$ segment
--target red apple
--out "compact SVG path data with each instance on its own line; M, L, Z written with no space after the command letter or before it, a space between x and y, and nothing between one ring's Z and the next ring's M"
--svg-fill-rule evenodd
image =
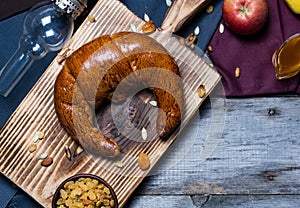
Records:
M259 31L264 25L267 19L268 15L268 6L266 0L224 0L222 7L222 11L223 19L226 25L234 32L241 35L250 35L255 33Z

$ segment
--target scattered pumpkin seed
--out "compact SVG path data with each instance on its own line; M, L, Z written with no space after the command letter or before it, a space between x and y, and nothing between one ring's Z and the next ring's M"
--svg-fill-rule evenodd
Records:
M144 19L146 22L150 21L150 17L145 13L144 14Z
M92 15L88 15L88 21L92 23L95 23L96 21L95 17Z
M194 30L194 35L197 35L195 36L199 35L200 31L200 29L198 25Z
M130 27L132 32L137 32L136 26L132 23L131 22Z
M43 159L41 163L41 165L46 167L50 166L53 162L53 158L52 157L48 157L44 159Z
M123 163L120 161L116 161L114 164L115 166L119 168L123 168Z
M172 4L172 0L166 0L166 4L169 8Z
M157 106L157 101L150 101L149 104L155 107Z
M138 158L138 162L139 168L143 171L148 170L150 166L150 161L149 157L145 152L144 154L143 152L139 154Z
M78 146L75 150L74 154L73 155L74 158L80 155L84 150L81 146Z
M144 140L148 139L147 138L147 130L143 127L141 131L143 141Z
M68 145L66 145L65 148L65 153L68 160L71 161L71 151Z
M223 24L221 23L219 27L219 31L222 35L224 33L224 29L225 29Z
M48 157L49 156L45 153L43 153L40 157L39 159L44 159Z
M198 95L201 99L202 98L206 95L206 90L204 85L200 85L198 89L197 88Z
M29 152L32 153L36 151L37 147L37 145L35 144L31 144L28 148Z
M235 72L235 76L236 78L240 77L240 68L238 67L236 67Z
M214 7L215 6L211 5L207 7L206 12L209 14L213 12L214 8Z
M38 136L35 135L33 139L34 144L35 143L39 140Z

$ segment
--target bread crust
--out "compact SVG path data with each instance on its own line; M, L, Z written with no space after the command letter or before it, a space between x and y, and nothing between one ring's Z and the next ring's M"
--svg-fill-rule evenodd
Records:
M176 62L167 52L164 47L153 39L145 35L131 32L122 32L114 34L101 36L82 46L71 54L66 60L62 70L57 77L54 88L54 103L57 116L61 124L71 137L91 153L108 157L114 157L120 154L121 149L117 142L112 139L106 137L98 130L95 115L95 109L99 109L105 100L109 100L113 102L118 102L128 95L128 89L134 89L141 85L151 90L157 102L157 105L162 111L158 114L157 125L160 137L167 137L170 133L174 131L181 121L183 100L183 89L178 66ZM120 82L126 86L118 88L118 93L114 93Z

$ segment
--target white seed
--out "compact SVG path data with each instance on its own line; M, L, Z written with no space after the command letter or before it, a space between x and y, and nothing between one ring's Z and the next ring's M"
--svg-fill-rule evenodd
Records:
M145 140L147 139L147 130L143 127L141 132L142 136L142 139Z
M65 148L65 152L67 159L71 161L71 151L69 147L69 146L66 145Z
M146 22L150 21L150 20L149 16L145 13L144 15L144 19Z
M121 168L123 167L123 163L120 161L116 161L114 164L116 167Z
M132 32L137 32L136 26L132 23L131 22L130 27Z
M195 36L199 35L200 31L200 29L198 25L194 30L194 35L197 35Z
M73 159L74 158L80 155L84 150L81 146L78 146L75 151L73 155Z
M35 143L39 140L38 136L35 135L33 139L34 144Z
M172 0L166 0L166 4L169 8L172 4Z
M219 27L219 31L221 34L224 33L224 29L225 29L223 24L221 23Z
M39 159L44 159L48 157L49 156L45 153L43 153L40 157Z
M149 104L155 107L157 106L157 101L150 101Z

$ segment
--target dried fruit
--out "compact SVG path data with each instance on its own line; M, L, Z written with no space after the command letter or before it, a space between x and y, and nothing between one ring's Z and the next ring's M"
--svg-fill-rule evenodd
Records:
M44 138L44 133L40 131L37 131L36 133L36 137L40 140Z
M37 147L37 145L35 144L31 144L28 148L29 152L32 153L35 151L36 151Z
M142 26L142 32L145 33L150 33L155 31L156 29L156 27L152 20L148 21Z
M213 12L214 8L212 5L211 5L207 7L206 12L209 14Z
M209 45L207 49L208 49L209 52L213 52L213 49L211 45Z
M188 36L185 40L185 45L187 46L191 46L195 43L197 36L195 34L192 34L188 35Z
M198 95L201 99L202 98L206 95L206 89L204 85L200 85L198 89L197 88Z
M93 208L91 207L111 208L115 207L115 203L112 194L110 190L107 186L95 179L82 177L74 181L70 181L65 184L63 188L59 191L60 197L56 202L57 207L84 207Z
M140 153L138 157L138 162L139 168L143 171L148 170L150 166L150 161L149 156L145 153Z
M87 17L89 22L93 23L97 21L96 20L94 16L92 15L88 15L88 17Z
M238 67L236 67L235 72L235 76L236 78L240 77L240 68Z
M44 159L43 159L41 163L41 165L46 167L50 166L53 162L53 158L52 157L48 157Z

